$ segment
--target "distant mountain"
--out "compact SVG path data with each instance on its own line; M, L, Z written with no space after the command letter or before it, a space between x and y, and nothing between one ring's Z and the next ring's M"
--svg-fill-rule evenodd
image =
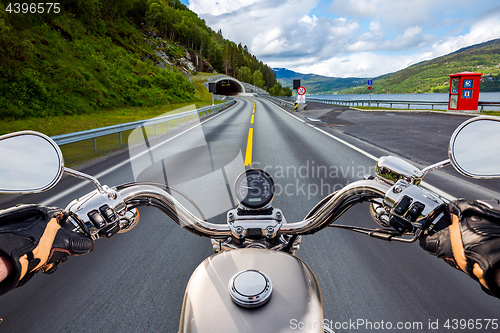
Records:
M279 79L287 79L291 78L293 79L297 77L297 75L303 76L305 74L298 73L291 70L289 70L285 68L272 68L273 72L276 74L276 78Z
M418 63L396 72L376 78L374 80L372 92L381 94L386 93L440 93L449 91L449 75L452 74L466 71L483 73L480 90L484 92L489 91L500 91L500 39L496 39L490 41L463 48L444 56L439 57ZM363 93L368 93L365 86L361 85L353 88L343 89L340 93L358 94Z
M387 74L374 78L372 92L380 94L389 93L436 93L449 91L449 75L467 71L484 73L481 82L481 91L500 91L500 38L490 41L466 47L444 56L415 64L396 72ZM367 78L339 78L310 74L302 74L283 68L273 68L279 82L284 86L292 86L293 79L301 79L301 84L306 87L307 93L318 94L359 94L370 93L367 89Z
M363 83L366 84L367 78L342 78L330 77L313 74L304 74L292 71L285 68L273 68L274 71L279 82L284 86L293 87L293 79L301 79L301 85L305 86L308 94L334 94L341 90L358 86Z

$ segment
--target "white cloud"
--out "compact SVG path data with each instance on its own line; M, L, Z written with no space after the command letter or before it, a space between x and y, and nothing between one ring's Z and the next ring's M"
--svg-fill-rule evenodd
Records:
M190 0L189 9L193 11L199 15L207 14L216 15L220 15L229 13L237 11L242 8L258 3L265 0L201 0L196 0L191 2Z
M300 65L294 68L297 71L303 73L323 73L322 75L338 77L375 77L384 74L396 71L400 69L408 66L414 62L413 56L382 55L371 52L358 52L345 56L335 57L310 65Z
M374 33L378 35L379 33L380 35L382 31L381 27L380 22L376 21L371 21L369 25L369 30Z
M362 18L378 18L384 21L385 24L396 26L406 26L427 23L431 23L437 14L441 15L448 8L458 8L470 5L470 1L466 0L377 0L334 0L329 9L334 13L342 16Z
M222 29L223 36L237 43L249 46L251 52L259 57L275 52L279 54L283 52L290 52L302 54L311 47L310 43L303 43L305 31L309 34L313 34L320 19L313 15L306 15L317 5L318 1L292 0L282 1L276 0L258 1L242 7L239 2L233 11L220 15L215 8L208 14L200 15L215 31ZM192 0L189 8L195 8L201 6L203 0ZM266 41L273 45L265 45Z
M333 0L328 5L321 4L322 8L330 8L331 12L324 15L316 8L321 0L218 0L190 0L190 8L199 14L213 30L222 29L224 37L248 47L252 53L272 67L285 67L297 71L342 77L353 76L370 77L395 71L417 62L452 52L463 47L500 37L500 9L487 11L476 18L470 17L461 18L456 9L465 10L489 1L495 5L494 0L477 0L473 3L467 0Z
M374 33L370 32L364 34L359 37L358 41L346 47L346 51L353 52L376 51L378 50L391 51L400 51L418 48L425 45L429 45L436 40L436 36L430 35L429 34L421 35L423 28L419 26L412 26L414 27L409 27L401 34L391 40L384 40L383 36L380 32Z
M471 26L469 33L460 36L444 38L433 45L433 51L429 55L429 59L447 54L455 51L461 48L498 38L500 38L500 15L498 16L489 17L476 23Z
M317 23L318 18L314 15L311 17L307 15L304 15L299 21L299 23L305 23L309 24L313 26L316 26L316 21Z
M294 46L287 44L287 39L283 37L281 29L277 28L270 31L263 33L258 34L253 40L251 46L251 50L258 50L258 53L263 56L268 55L278 54L289 50Z

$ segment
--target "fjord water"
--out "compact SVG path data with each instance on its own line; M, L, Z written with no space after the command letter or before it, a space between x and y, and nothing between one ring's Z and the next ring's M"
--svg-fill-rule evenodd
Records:
M438 102L448 102L448 93L425 93L421 94L371 94L371 100L398 101L415 101ZM355 95L308 95L309 98L314 98L332 100L363 100L370 101L370 94L357 94ZM479 96L479 102L500 102L500 92L481 92ZM422 105L411 105L410 109L430 109L430 106ZM484 110L493 110L495 111L500 110L500 107L494 107L486 106ZM433 108L446 110L448 106L444 105L437 105ZM393 104L393 108L402 107L407 109L407 105L401 105ZM381 104L380 106L382 107L390 105Z

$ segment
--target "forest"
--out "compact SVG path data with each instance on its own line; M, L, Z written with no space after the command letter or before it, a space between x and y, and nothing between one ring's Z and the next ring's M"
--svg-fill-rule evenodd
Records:
M280 94L281 89L271 68L251 54L246 46L238 45L224 38L221 31L215 32L203 20L177 0L66 0L60 4L59 12L43 13L37 12L17 13L8 5L9 1L1 0L0 13L0 119L13 119L59 115L83 114L124 106L150 106L195 100L196 91L192 81L173 64L166 68L159 67L159 50L174 59L185 56L187 50L196 52L200 57L209 62L215 71L235 77L241 80ZM36 9L42 1L25 1Z

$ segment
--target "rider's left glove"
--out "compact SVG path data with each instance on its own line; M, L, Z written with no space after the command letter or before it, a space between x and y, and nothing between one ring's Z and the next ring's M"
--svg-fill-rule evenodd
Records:
M10 260L14 271L4 280L0 284L0 295L16 287L24 284L40 270L46 273L52 273L56 269L58 264L66 260L68 256L86 254L94 249L94 242L85 235L74 232L60 225L67 218L61 209L54 207L47 207L31 204L33 205L19 205L15 207L0 211L0 254Z

